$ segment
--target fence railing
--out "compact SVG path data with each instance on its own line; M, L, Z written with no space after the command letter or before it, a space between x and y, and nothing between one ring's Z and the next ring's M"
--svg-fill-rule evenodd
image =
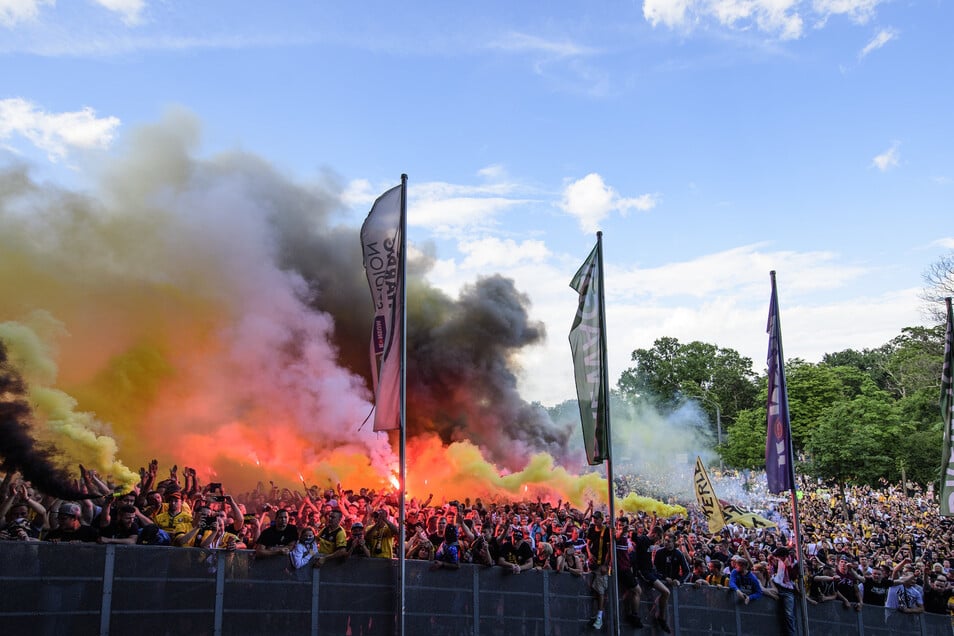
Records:
M193 548L0 542L0 624L3 634L180 636L280 634L284 636L327 634L347 636L390 636L396 633L398 567L396 562L373 559L354 559L316 569L292 570L284 557L257 559L249 550L230 553ZM487 568L464 565L458 570L431 570L427 562L407 561L405 571L404 624L407 635L524 636L565 636L595 632L590 626L592 601L586 581L572 575L549 572L524 572L516 576L499 567ZM779 632L776 602L766 598L744 607L723 589L678 587L672 597L670 622L674 635L746 634L771 635ZM811 636L910 634L914 636L952 635L951 618L938 615L903 615L868 606L859 613L831 603L810 608ZM640 634L660 634L650 625ZM608 634L613 624L607 619L603 628ZM643 615L648 614L648 601L644 600ZM621 632L634 633L625 623Z

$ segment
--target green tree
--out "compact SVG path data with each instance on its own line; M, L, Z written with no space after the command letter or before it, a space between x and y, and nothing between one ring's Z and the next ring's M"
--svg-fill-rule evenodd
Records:
M765 462L766 418L766 410L764 406L738 412L736 419L728 428L725 442L719 448L719 454L728 465L737 468L764 468Z
M877 388L872 379L857 368L844 366L833 367L825 364L810 364L798 359L793 359L786 364L786 377L793 442L797 454L802 448L819 421L833 405L866 393L876 392Z
M806 444L809 472L827 482L842 486L848 484L877 484L882 477L894 481L900 476L900 464L904 451L903 440L914 432L913 427L902 422L897 406L888 394L862 395L834 405L821 415Z
M852 349L848 349L834 353L825 353L822 359L822 364L833 367L853 367L869 375L880 389L887 389L887 377L885 371L887 355L883 348L865 349L860 352Z
M723 421L731 423L739 411L754 406L757 393L757 377L752 368L752 361L733 350L698 341L682 344L676 338L665 337L656 340L652 349L636 349L630 358L636 364L622 373L618 385L618 391L631 398L652 396L660 407L664 409L676 407L688 398L698 399L703 409L709 413L711 421L715 421L715 404L718 404Z

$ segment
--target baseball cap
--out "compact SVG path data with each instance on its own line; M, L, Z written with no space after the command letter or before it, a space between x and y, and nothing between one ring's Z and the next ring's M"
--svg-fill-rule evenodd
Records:
M79 517L81 513L81 508L77 503L69 502L64 502L59 506L58 511L58 515L77 517Z

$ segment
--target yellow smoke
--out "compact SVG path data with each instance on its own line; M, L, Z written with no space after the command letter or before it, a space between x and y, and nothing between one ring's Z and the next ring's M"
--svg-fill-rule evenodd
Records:
M11 361L28 383L28 399L34 414L34 437L56 450L55 458L61 466L70 467L75 463L81 463L105 476L110 476L115 484L128 488L138 482L138 476L127 468L118 458L118 446L109 433L109 428L91 413L76 410L77 401L63 391L44 385L55 383L57 368L49 347L29 325L15 322L0 323L0 336L9 351ZM56 324L47 313L34 313L29 319L41 329L55 330Z

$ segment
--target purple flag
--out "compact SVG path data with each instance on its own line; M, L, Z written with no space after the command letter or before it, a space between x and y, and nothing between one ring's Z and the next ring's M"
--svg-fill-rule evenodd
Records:
M773 270L771 274L772 289L767 329L769 340L767 361L768 369L767 426L766 451L765 457L768 489L772 494L794 490L794 477L790 423L779 317L775 275Z

